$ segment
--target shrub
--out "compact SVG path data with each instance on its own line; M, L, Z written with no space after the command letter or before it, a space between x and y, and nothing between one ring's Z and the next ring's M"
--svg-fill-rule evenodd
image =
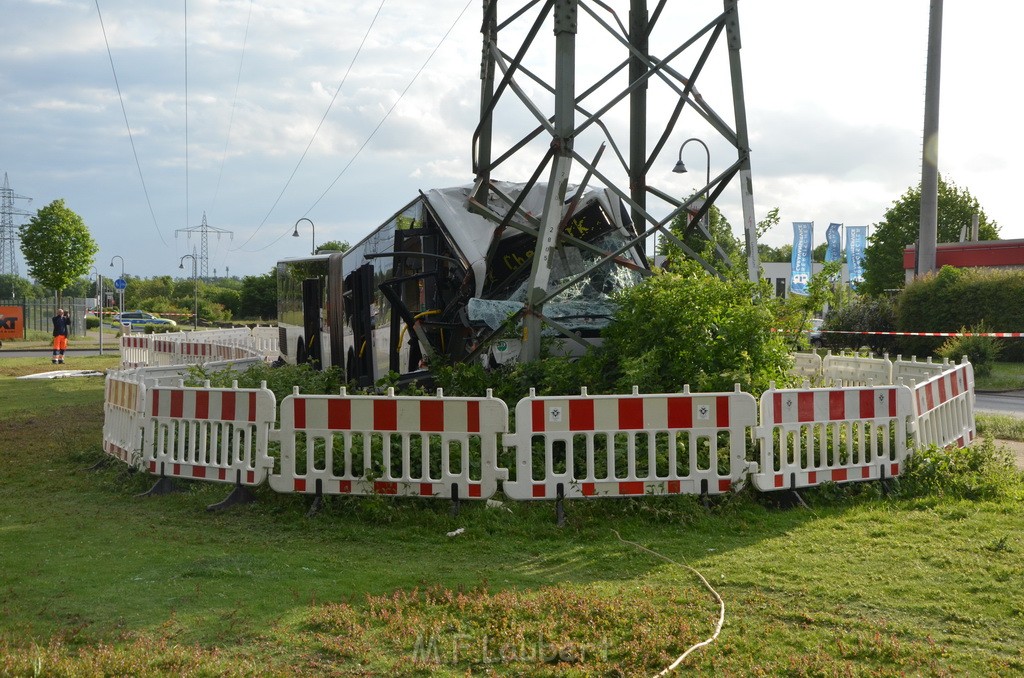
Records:
M885 297L872 298L862 297L850 303L830 310L822 327L823 333L822 343L826 347L833 350L851 349L856 350L865 345L878 354L892 353L896 343L893 335L857 334L861 332L892 332L895 328L895 305L892 299Z
M961 269L945 266L937 273L924 276L909 284L900 296L897 311L897 327L904 332L956 332L958 328L985 325L997 331L1016 332L1024 331L1024 306L1019 303L1024 294L1024 270ZM937 351L944 340L925 337L903 337L899 344L904 355L915 354L923 357ZM1024 342L1017 341L1004 346L1003 360L1024 361Z
M976 376L986 376L991 373L994 363L998 360L1003 348L1003 342L993 337L979 336L957 336L948 338L937 350L938 355L953 361L957 361L963 356L967 356L973 367ZM988 332L983 323L976 328L972 328L969 333L965 328L961 328L961 334L982 334Z
M87 330L94 329L98 328L100 324L100 319L95 316L86 316L85 321L85 325Z
M935 446L915 452L908 460L904 474L900 478L900 491L902 495L921 497L929 495L974 500L1020 499L1024 494L1024 477L1017 469L1012 455L1003 447L997 447L992 439L987 438L964 448L959 448L952 446L942 449Z
M707 274L694 262L686 260L669 273L657 274L626 290L617 299L619 305L614 322L603 331L604 344L587 356L587 374L602 390L628 393L635 384L648 393L670 393L680 391L687 383L694 392L731 391L735 383L755 394L767 388L771 381L785 382L791 361L785 339L771 331L775 323L775 301L767 289L758 291L750 281L739 278L723 280Z

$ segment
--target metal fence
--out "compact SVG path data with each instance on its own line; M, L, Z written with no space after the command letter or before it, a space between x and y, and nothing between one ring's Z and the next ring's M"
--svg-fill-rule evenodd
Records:
M86 333L86 325L85 314L88 307L87 300L82 298L64 298L59 307L55 299L45 299L23 300L22 304L24 309L24 324L26 332L32 330L41 331L50 334L53 328L52 319L58 308L63 308L69 312L72 320L71 331L71 337L84 337Z

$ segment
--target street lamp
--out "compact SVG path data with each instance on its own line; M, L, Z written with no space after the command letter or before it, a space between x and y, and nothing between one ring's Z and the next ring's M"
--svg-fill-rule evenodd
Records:
M304 221L309 222L311 226L312 240L312 249L311 254L314 255L316 254L315 241L315 224L308 218L304 217L296 220L294 231L292 235L294 237L299 237L299 233L297 227L299 222Z
M99 272L97 267L94 264L91 268L96 273L97 279L97 292L99 311L99 354L103 356L103 327L104 323L103 314L104 302L103 281L102 276Z
M121 274L119 280L124 280L124 259L118 254L111 258L110 267L114 267L114 259L119 259L121 263ZM124 313L124 292L123 288L118 290L119 292L119 313Z
M685 166L682 159L682 154L683 150L688 143L692 141L698 142L705 149L707 162L706 167L706 180L704 197L705 201L707 197L707 188L710 184L710 152L705 142L698 138L689 138L681 144L679 151L677 163L673 169L673 173L685 173L688 171ZM705 210L704 221L706 230L710 233L708 228L709 220L708 218L709 212Z
M192 259L192 276L194 284L195 293L194 300L194 330L197 330L198 322L198 289L197 266L197 260L195 254L187 254L182 256L179 263L179 269L184 269L183 261L187 258Z

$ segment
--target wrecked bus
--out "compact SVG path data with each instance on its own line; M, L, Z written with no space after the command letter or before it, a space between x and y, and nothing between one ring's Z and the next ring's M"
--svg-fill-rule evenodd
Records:
M525 303L545 185L536 184L523 195L524 185L494 182L484 205L472 199L472 186L425 191L349 250L281 260L277 265L280 348L284 361L342 367L346 380L368 387L392 371L401 377L423 369L433 359L454 362L479 359L493 365L517 359L520 349L518 313ZM547 289L559 292L543 305L544 316L573 337L555 344L555 351L578 352L580 344L595 341L614 313L613 296L648 273L647 261L635 231L621 200L610 190L595 188L566 203L574 212L563 218ZM553 328L544 333L559 336Z

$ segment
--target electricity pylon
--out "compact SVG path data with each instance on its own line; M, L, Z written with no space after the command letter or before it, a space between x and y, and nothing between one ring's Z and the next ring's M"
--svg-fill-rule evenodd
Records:
M26 200L31 202L31 198L14 193L10 187L7 173L5 171L2 189L0 187L0 275L19 275L16 255L18 238L13 221L15 216L30 216L29 212L22 210L15 209L14 200Z
M195 233L200 233L199 277L204 280L208 279L209 266L208 255L208 237L211 232L216 234L218 238L224 234L228 234L233 240L233 232L228 230L214 227L208 225L206 215L204 210L201 225L175 230L175 237L180 233L186 233L189 239Z

